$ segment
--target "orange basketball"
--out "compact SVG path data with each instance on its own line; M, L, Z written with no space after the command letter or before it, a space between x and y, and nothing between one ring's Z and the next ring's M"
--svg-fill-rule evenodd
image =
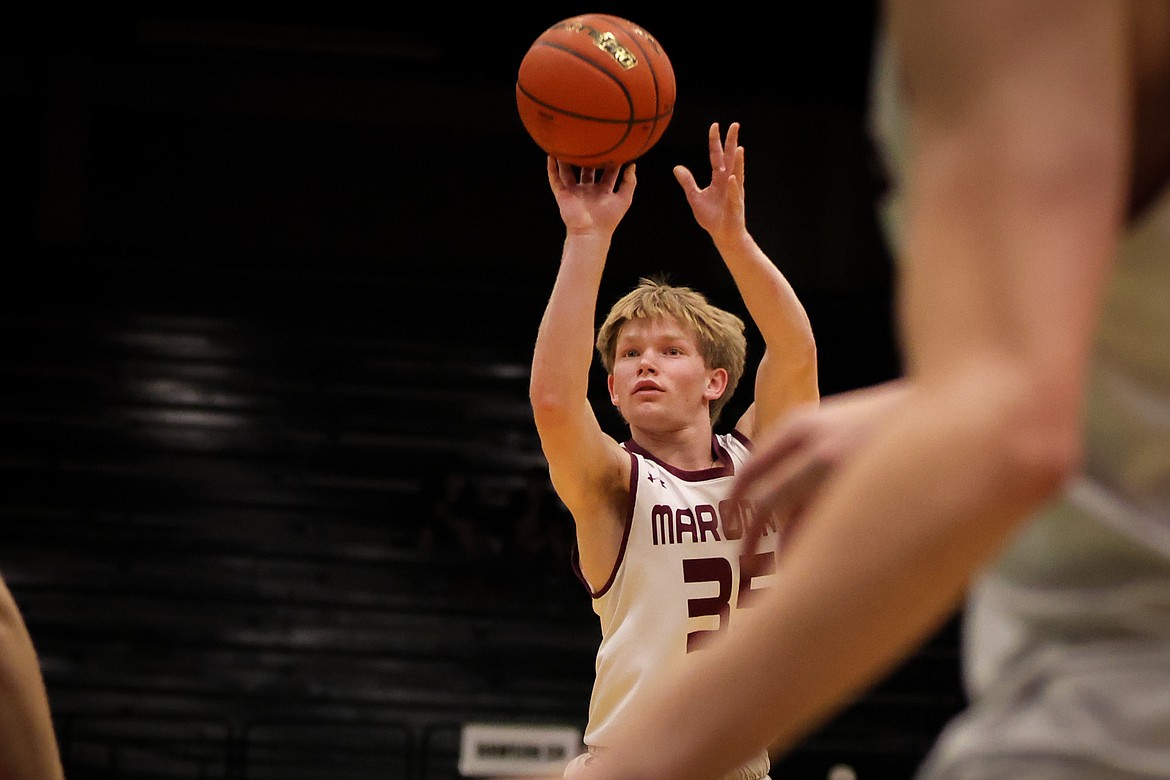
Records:
M541 149L559 160L579 166L601 168L620 165L640 157L658 142L672 118L676 96L675 74L666 53L656 39L639 25L612 15L586 14L568 18L548 28L536 39L520 63L515 92L519 114L525 128Z

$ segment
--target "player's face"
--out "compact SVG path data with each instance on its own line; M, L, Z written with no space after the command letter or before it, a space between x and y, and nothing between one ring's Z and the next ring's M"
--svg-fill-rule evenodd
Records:
M693 425L697 419L709 420L708 403L722 393L721 372L707 368L692 331L669 318L634 319L623 326L617 340L613 370L608 382L611 398L627 422L632 426L667 430L671 427Z

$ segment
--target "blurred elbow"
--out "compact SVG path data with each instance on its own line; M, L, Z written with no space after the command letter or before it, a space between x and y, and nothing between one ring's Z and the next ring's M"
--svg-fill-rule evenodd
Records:
M1015 494L1028 503L1041 503L1056 494L1080 469L1083 453L1079 394L1065 388L1033 386L1023 390L1012 399L997 425L999 444L996 448L1001 457L999 473Z

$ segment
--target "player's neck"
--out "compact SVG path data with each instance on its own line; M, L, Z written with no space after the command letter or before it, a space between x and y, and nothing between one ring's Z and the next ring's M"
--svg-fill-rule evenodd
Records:
M685 471L695 471L710 468L715 464L716 453L713 452L712 441L713 431L711 425L705 425L667 431L651 431L643 429L631 429L631 437L638 446L650 453L658 460Z

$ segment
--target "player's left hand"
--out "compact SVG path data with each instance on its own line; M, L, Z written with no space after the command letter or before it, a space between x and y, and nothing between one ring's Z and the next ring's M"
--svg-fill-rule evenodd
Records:
M906 385L900 380L829 397L817 404L798 407L760 437L749 460L739 472L729 497L732 506L745 502L753 507L753 512L747 514L743 536L745 546L753 550L759 547L765 521L769 517L776 523L780 539L794 533L806 508L813 502L831 477L873 433L906 393Z
M717 242L724 238L731 239L745 232L744 183L744 148L738 145L739 123L733 122L728 128L726 138L721 141L719 123L710 125L708 142L711 167L711 183L705 188L700 189L691 170L679 164L672 170L682 188L696 220Z

